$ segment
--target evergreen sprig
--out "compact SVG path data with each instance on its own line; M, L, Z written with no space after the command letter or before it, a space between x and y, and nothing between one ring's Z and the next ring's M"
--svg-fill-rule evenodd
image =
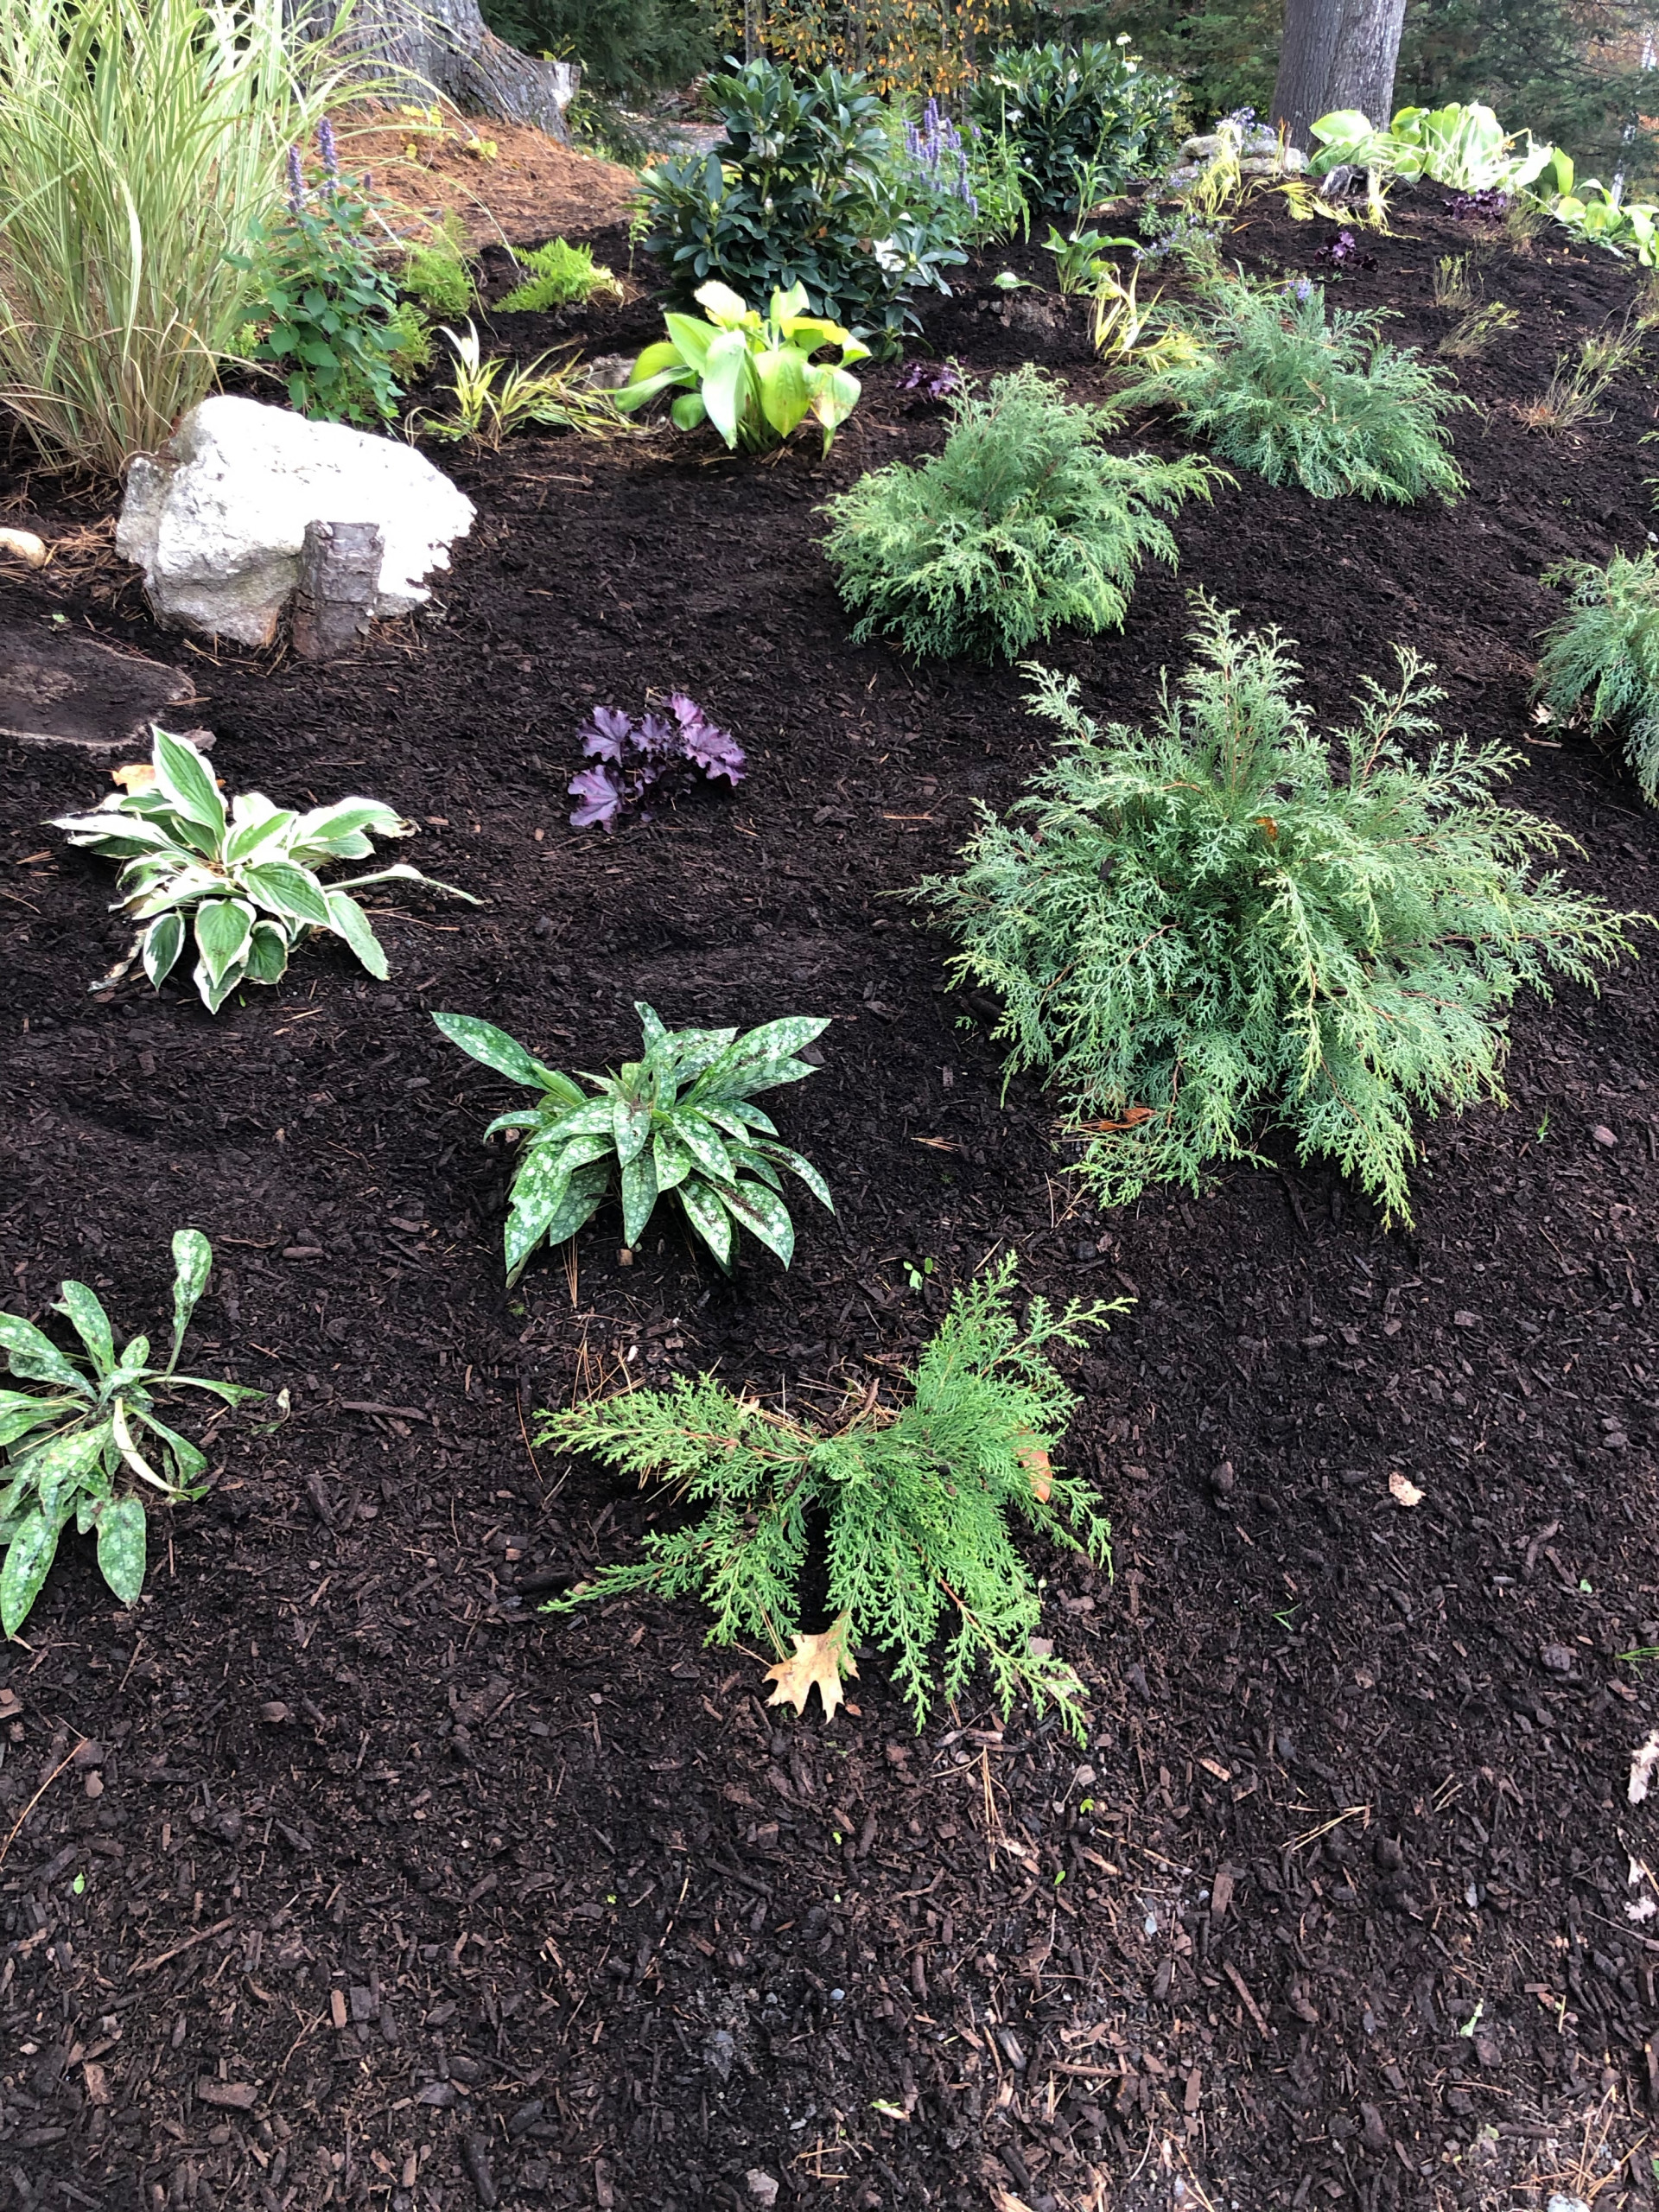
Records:
M846 605L857 614L856 642L881 631L917 655L1017 655L1067 624L1090 632L1122 626L1137 569L1150 557L1176 565L1177 544L1163 517L1195 493L1209 498L1224 473L1191 456L1166 462L1149 454L1108 453L1104 441L1121 426L1122 409L1071 405L1058 382L1031 364L995 380L984 398L963 391L950 401L953 424L943 451L913 467L901 462L870 474L827 505L833 527L824 546Z
M895 1408L877 1403L874 1390L844 1408L839 1425L817 1428L734 1395L708 1375L544 1415L537 1443L589 1452L607 1465L671 1487L702 1512L677 1532L647 1535L641 1560L611 1565L549 1611L636 1592L699 1597L714 1612L711 1643L764 1635L782 1655L800 1619L800 1586L817 1516L827 1516L828 1606L850 1616L847 1642L871 1641L895 1655L895 1674L920 1729L934 1694L955 1698L983 1664L1006 1714L1020 1691L1053 1707L1079 1738L1081 1685L1063 1662L1030 1648L1041 1614L1037 1586L1009 1529L1020 1521L1065 1548L1107 1564L1109 1531L1090 1486L1052 1467L1050 1458L1077 1401L1046 1355L1050 1344L1076 1345L1124 1304L1071 1301L1059 1315L1033 1298L1021 1323L1013 1310L1015 1265L1011 1255L955 1295L946 1319L906 1382L910 1401ZM931 1653L942 1627L948 1641L936 1675Z
M1077 707L1075 684L1041 671L1032 707L1062 731L1062 751L1006 822L986 813L961 875L919 887L961 940L954 976L1000 994L1010 1067L1052 1072L1084 1149L1080 1166L1103 1205L1122 1204L1158 1179L1196 1188L1211 1160L1255 1159L1255 1131L1274 1121L1293 1131L1300 1157L1332 1156L1394 1217L1408 1221L1407 1171L1414 1154L1413 1115L1503 1096L1503 1012L1523 985L1548 993L1552 971L1593 987L1595 970L1630 950L1629 928L1641 920L1531 872L1531 856L1572 843L1562 831L1495 803L1491 787L1516 761L1502 748L1443 741L1418 766L1404 742L1435 734L1428 670L1403 647L1394 683L1364 683L1353 724L1326 742L1294 693L1297 667L1278 632L1237 634L1233 618L1199 596L1192 664L1149 729L1096 726Z
M1659 804L1659 565L1650 547L1633 559L1617 550L1605 569L1586 561L1563 563L1546 573L1543 581L1571 588L1571 612L1548 632L1540 665L1539 690L1547 704L1564 718L1587 698L1591 729L1616 727L1624 736L1626 757L1647 802Z
M1306 280L1284 289L1252 283L1241 276L1215 278L1197 301L1158 308L1149 321L1162 327L1175 356L1121 391L1122 402L1172 405L1220 457L1254 471L1275 486L1295 482L1317 499L1351 495L1408 505L1432 492L1451 504L1462 495L1465 482L1449 454L1444 415L1469 403L1445 388L1448 372L1421 362L1415 349L1390 346L1377 334L1387 310L1334 310L1327 319L1323 287Z

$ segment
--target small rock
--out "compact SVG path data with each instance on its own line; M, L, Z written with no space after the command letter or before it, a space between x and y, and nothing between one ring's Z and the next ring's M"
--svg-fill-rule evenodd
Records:
M257 2091L252 2085L221 2082L210 2077L198 2081L196 2093L198 2101L210 2106L241 2110L251 2109L257 2101Z
M1604 1125L1596 1125L1592 1131L1592 1141L1599 1146L1610 1148L1617 1147L1618 1140L1615 1133Z
M728 2079L736 2056L736 2048L734 2039L729 2031L722 2027L716 2027L709 2031L702 2045L705 2063L723 2080Z
M1374 2104L1362 2103L1360 2112L1363 2126L1363 2140L1366 2148L1375 2153L1385 2153L1389 2146L1389 2139L1378 2108Z
M496 2207L499 2200L492 2176L486 2139L480 2134L469 2134L463 2138L461 2147L461 2162L480 2204L488 2209Z
M1547 2204L1546 2212L1591 2212L1591 2208L1586 2200L1575 2195L1556 2193L1551 2195Z
M415 2099L416 2105L444 2109L453 2107L457 2101L458 2092L451 2082L445 2081L428 2082L417 2094Z
M1211 1487L1219 1495L1230 1495L1234 1489L1236 1481L1235 1471L1232 1463L1224 1461L1215 1467L1210 1477Z
M1384 1872L1400 1872L1405 1862L1404 1853L1401 1845L1396 1840L1385 1836L1378 1839L1373 1852L1374 1862L1379 1870Z
M747 2192L760 2205L769 2208L775 2204L780 2188L779 2181L762 2170L756 2168L748 2171L745 2177Z
M1573 1672L1575 1665L1574 1655L1570 1649L1558 1643L1548 1643L1541 1648L1539 1655L1541 1662L1545 1669L1554 1674L1566 1675Z
M1460 1329L1469 1329L1478 1325L1478 1317L1474 1312L1465 1309L1459 1309L1452 1315L1453 1325Z
M271 1700L261 1705L258 1717L265 1723L273 1726L286 1724L292 1717L291 1708L283 1700Z

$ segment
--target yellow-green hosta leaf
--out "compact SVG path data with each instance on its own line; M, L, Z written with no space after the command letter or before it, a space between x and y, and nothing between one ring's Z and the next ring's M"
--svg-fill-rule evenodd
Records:
M767 423L781 441L790 436L807 413L811 397L808 372L804 355L792 346L774 347L757 355L753 365L760 389L761 409Z
M675 401L670 410L671 418L677 429L687 432L699 428L708 417L708 411L700 392L686 392Z
M668 311L663 319L680 358L695 369L701 372L709 348L721 334L718 329L697 318Z
M717 280L710 280L698 288L694 296L708 311L711 321L726 330L736 330L752 321L758 327L760 317L737 292ZM672 330L673 321L665 315L664 320Z

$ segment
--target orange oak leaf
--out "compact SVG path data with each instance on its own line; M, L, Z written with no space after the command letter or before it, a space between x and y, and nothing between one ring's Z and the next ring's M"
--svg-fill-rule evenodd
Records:
M847 1647L850 1615L843 1611L820 1635L793 1634L796 1655L767 1669L766 1677L776 1685L767 1703L791 1702L798 1715L803 1713L814 1684L817 1687L827 1721L842 1701L842 1676L857 1676L857 1667Z
M1048 1452L1038 1439L1028 1432L1022 1432L1015 1446L1015 1455L1019 1463L1027 1472L1033 1495L1039 1503L1046 1503L1052 1492L1052 1465Z

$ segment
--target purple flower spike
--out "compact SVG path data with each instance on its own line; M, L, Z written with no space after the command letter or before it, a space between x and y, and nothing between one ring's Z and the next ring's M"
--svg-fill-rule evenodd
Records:
M325 175L331 186L339 182L339 168L335 137L330 120L325 117L318 126L318 143Z
M287 157L288 196L292 213L297 217L302 211L305 194L300 153L297 145L290 145Z

